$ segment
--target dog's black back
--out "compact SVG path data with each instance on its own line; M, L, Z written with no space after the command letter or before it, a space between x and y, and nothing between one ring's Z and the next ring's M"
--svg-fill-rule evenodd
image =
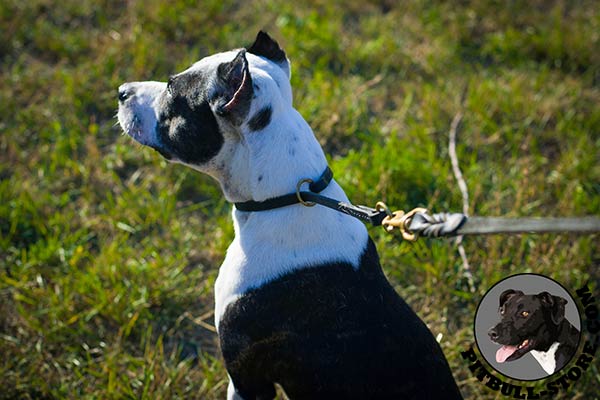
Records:
M291 399L457 399L461 397L440 347L426 326L396 293L383 274L374 245L370 240L358 270L347 264L337 264L301 269L249 292L228 306L220 323L220 341L227 368L239 394L245 399L271 398L275 395L273 383L279 383Z

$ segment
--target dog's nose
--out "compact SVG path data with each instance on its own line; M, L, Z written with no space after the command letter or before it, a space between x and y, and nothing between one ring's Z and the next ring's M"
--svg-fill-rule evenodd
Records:
M119 86L118 91L118 98L119 102L123 102L128 99L132 95L134 91L131 84L126 83Z
M496 340L498 337L498 332L494 329L496 328L491 328L488 332L489 337L493 340Z
M124 88L122 87L120 87L118 91L118 98L119 102L124 102L129 96L130 92Z

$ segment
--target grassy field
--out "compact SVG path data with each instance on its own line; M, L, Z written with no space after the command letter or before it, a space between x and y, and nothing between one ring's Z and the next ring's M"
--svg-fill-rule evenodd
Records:
M212 326L212 285L233 232L227 204L214 181L182 166L170 165L156 153L133 143L115 124L117 85L131 80L164 80L209 53L251 44L258 29L266 29L283 45L292 62L295 103L328 153L335 175L355 203L373 205L381 199L397 210L427 205L433 211L461 210L462 199L451 170L447 147L450 122L459 111L464 115L458 134L458 156L470 192L470 213L489 216L575 216L600 214L600 9L595 1L405 1L219 1L177 1L2 0L0 10L0 399L74 398L107 399L222 399L227 383ZM501 398L477 382L459 356L473 341L472 319L479 300L488 288L503 277L520 272L544 273L574 290L589 281L598 294L600 283L599 236L552 235L468 238L463 241L475 284L471 291L453 240L422 240L412 245L372 228L388 278L438 336L466 399ZM600 372L597 361L562 399L598 399Z

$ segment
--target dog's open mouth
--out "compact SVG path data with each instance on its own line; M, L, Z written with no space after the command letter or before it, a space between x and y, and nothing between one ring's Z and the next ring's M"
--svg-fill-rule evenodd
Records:
M526 339L516 346L512 345L503 345L496 353L496 360L498 363L502 363L506 361L512 361L517 359L521 357L529 351L532 347L534 343L532 339Z

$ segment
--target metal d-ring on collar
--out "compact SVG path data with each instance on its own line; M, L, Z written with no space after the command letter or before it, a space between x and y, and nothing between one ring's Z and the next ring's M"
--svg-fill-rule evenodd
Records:
M312 207L316 205L316 202L309 202L302 199L301 193L300 191L301 187L304 183L308 183L311 184L315 182L313 180L309 178L304 178L306 179L301 179L298 183L296 187L296 195L299 202L301 204L307 207Z

